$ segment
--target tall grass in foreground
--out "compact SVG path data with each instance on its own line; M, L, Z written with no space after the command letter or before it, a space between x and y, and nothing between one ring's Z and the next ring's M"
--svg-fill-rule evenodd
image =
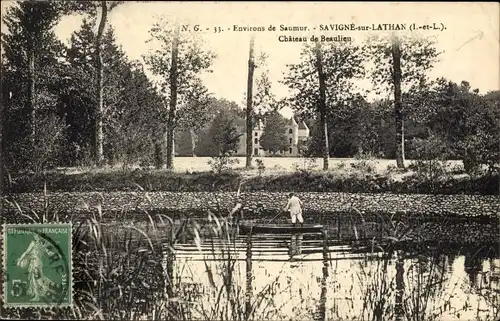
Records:
M26 319L108 319L131 320L154 317L149 311L155 311L156 301L170 299L164 294L168 281L161 264L163 256L163 235L174 228L172 224L168 224L168 219L158 215L154 218L145 213L149 220L140 226L134 226L126 223L108 224L101 223L103 217L102 206L98 205L95 211L85 218L70 218L73 222L73 273L74 303L73 308L45 310L22 309L18 310L2 310L2 317ZM58 213L49 213L45 211L39 214L34 212L26 213L18 207L18 216L26 222L43 223L65 221L60 219ZM48 201L44 207L48 208Z
M471 310L470 298L464 298L463 306L456 306L456 301L452 304L456 288L465 286L464 292L473 295L478 299L475 320L498 320L500 316L499 281L495 274L497 268L493 259L489 261L490 272L479 272L479 281L463 283L462 280L454 280L449 277L449 256L441 254L439 250L430 252L423 247L419 249L401 248L405 241L418 241L418 236L414 232L420 228L420 224L406 224L389 216L380 218L386 222L383 236L377 240L372 240L372 252L374 248L381 250L381 257L367 257L363 260L353 264L356 272L351 275L354 284L358 284L358 288L350 288L351 298L358 296L362 304L361 311L354 307L340 311L335 307L330 310L330 315L334 316L333 320L367 320L380 321L384 320L411 321L430 321L456 319L460 319L462 315ZM488 309L480 308L481 299L486 303ZM492 250L484 247L472 255L474 259L480 250ZM446 222L442 222L442 229L448 228ZM360 216L364 224L364 219L359 211L355 210ZM436 249L446 245L438 243Z
M72 220L74 227L73 247L74 297L75 304L72 309L34 310L0 310L1 318L26 319L89 319L122 320L270 320L290 319L282 314L286 302L277 302L277 298L287 297L288 285L278 285L280 274L276 275L262 290L254 291L253 282L255 278L252 263L251 238L246 241L247 249L243 263L236 255L236 242L225 218L209 213L204 224L186 216L176 223L164 215L149 215L146 211L142 221L133 225L123 222L106 224L106 215L99 204L87 217L60 217L58 213L48 211L48 199L45 192L46 210L39 213L25 211L18 206L17 220L40 223ZM325 277L321 282L320 311L319 320L439 320L442 315L450 310L450 298L442 291L449 282L444 273L445 264L440 258L423 255L409 256L394 246L410 237L412 227L396 222L391 218L385 218L387 231L384 235L389 244L374 242L373 248L382 248L382 258L368 259L355 265L349 274L354 280L353 284L358 288L351 289L350 300L359 295L362 306L348 305L341 311L326 306L327 296L336 290L325 281L327 276L333 279L338 278L336 269L323 268ZM183 237L193 238L198 247L199 254L203 254L203 276L207 280L208 287L186 281L183 269L189 268L181 265L175 256L175 244ZM470 292L486 299L492 309L491 320L497 320L499 315L498 284L492 287L493 280L482 278L477 284L471 287ZM315 315L314 306L317 302L313 300L294 307L295 320L310 320Z
M196 296L196 302L191 302L193 307L190 311L190 317L197 320L280 320L280 306L276 305L274 298L288 289L284 288L278 293L276 284L281 274L276 275L262 290L255 293L253 283L255 276L252 271L252 249L251 236L245 240L246 250L244 261L237 257L238 253L233 235L234 231L229 228L227 220L219 218L210 212L208 218L209 224L202 228L197 224L193 225L194 241L198 248L199 254L203 256L203 263L208 286ZM200 236L207 229L211 230L211 236L209 240L205 240Z
M16 222L25 222L40 223L73 221L73 270L74 304L73 308L40 310L30 309L0 309L1 318L24 319L134 320L190 320L194 318L201 320L250 320L279 319L279 307L273 306L272 299L276 294L273 282L258 293L252 293L251 278L243 285L235 275L241 271L234 256L235 244L225 219L216 217L213 213L208 214L209 223L202 227L187 216L177 222L164 215L150 215L144 211L144 221L133 225L126 222L103 223L106 214L102 210L102 204L98 204L88 217L59 217L58 213L45 210L40 213L23 211L17 204L13 204L18 210ZM190 285L174 275L175 252L174 247L177 241L186 234L194 236L195 242L201 246L204 236L209 234L216 237L222 245L221 255L212 253L220 257L217 265L212 266L210 257L205 258L206 275L209 280L211 296L201 295L201 289L195 285ZM246 273L251 273L251 261L247 260ZM45 189L45 209L49 209L47 193ZM198 301L201 297L206 299L202 302Z

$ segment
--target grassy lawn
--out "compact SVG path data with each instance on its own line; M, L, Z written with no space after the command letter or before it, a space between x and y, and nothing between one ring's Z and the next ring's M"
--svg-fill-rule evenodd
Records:
M261 175L274 175L295 172L297 168L313 171L321 171L323 167L323 158L317 158L308 159L296 157L253 157L252 162L253 169L249 170L245 169L245 157L233 157L239 162L231 167L236 170L245 172L245 176L254 176L258 174L256 159L259 159L263 161L265 168ZM203 172L210 171L211 167L208 163L211 157L174 157L174 171L179 173L194 172ZM363 161L352 158L330 158L329 163L329 171L336 172L351 168L351 164L359 163ZM373 166L376 173L385 173L391 167L396 167L396 160L392 159L375 159L367 161ZM68 168L62 169L68 174L76 174L89 171L94 172L101 172L118 171L123 169L121 165L116 165L112 167L106 167L99 169L94 169L82 167L76 168ZM459 165L463 165L461 161L451 160L447 162L451 167ZM408 166L414 161L406 160L405 165ZM130 166L131 170L139 166Z
M55 171L46 172L42 175L20 174L9 176L5 184L10 193L41 191L45 188L52 191L70 191L74 192L95 191L129 191L143 188L149 191L174 191L178 192L201 191L235 191L243 181L248 191L276 191L343 192L390 193L449 194L498 194L498 174L490 175L485 173L470 175L464 171L461 161L448 161L445 167L433 165L431 172L428 163L412 166L413 161L406 160L407 169L402 170L396 169L396 160L374 159L331 158L329 171L323 172L323 159L271 157L253 158L253 168L245 169L245 157L236 158L239 162L233 165L232 171L214 172L208 162L212 159L208 157L176 157L174 161L174 171L150 169L141 169L137 166L125 168L121 166L99 168L85 167L62 168ZM263 160L264 168L258 168L257 159Z

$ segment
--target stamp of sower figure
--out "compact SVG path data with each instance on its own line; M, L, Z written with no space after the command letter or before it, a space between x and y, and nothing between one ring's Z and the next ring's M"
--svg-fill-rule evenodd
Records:
M4 275L3 294L5 307L35 308L40 307L67 307L72 305L72 227L70 223L63 224L5 224L3 231L3 253Z

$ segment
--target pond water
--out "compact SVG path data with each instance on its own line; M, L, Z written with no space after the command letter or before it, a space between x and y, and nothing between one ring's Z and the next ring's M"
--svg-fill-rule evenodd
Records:
M189 240L173 245L174 256L169 256L173 249L166 250L165 255L175 260L165 260L165 264L171 264L174 283L182 302L187 302L186 319L195 319L312 320L498 320L500 316L500 260L498 254L498 247L482 245L471 247L437 245L413 250L376 251L376 245L357 250L353 245L336 243L332 238L326 242L322 235L298 234L257 234L250 237L242 235L233 238L217 237Z

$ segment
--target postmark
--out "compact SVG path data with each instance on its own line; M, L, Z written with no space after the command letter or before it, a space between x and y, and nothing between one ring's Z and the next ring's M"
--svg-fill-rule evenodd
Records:
M3 231L3 253L4 275L3 294L5 307L34 308L54 308L71 307L73 296L72 261L72 223L50 223L48 224L5 224Z

